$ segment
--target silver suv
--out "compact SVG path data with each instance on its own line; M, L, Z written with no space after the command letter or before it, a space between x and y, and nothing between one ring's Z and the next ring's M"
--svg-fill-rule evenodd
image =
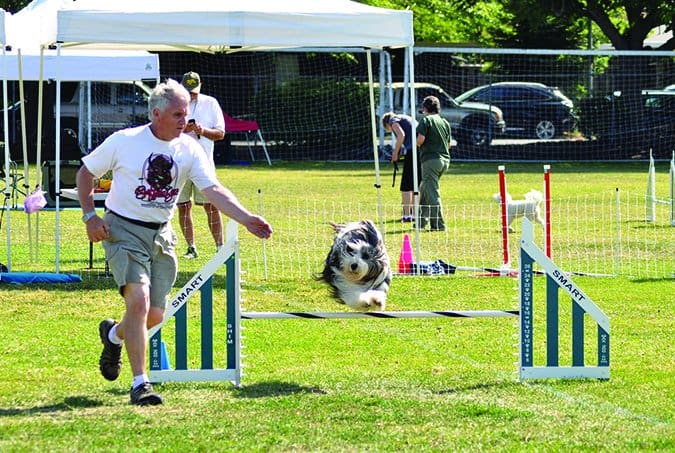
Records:
M475 147L479 148L489 146L492 140L497 136L504 134L505 124L501 110L495 106L479 103L466 103L460 104L439 86L429 83L415 82L416 101L415 105L418 109L424 98L431 95L439 99L441 106L441 114L451 125L453 139L461 146ZM392 83L394 111L399 112L407 111L403 106L405 83Z

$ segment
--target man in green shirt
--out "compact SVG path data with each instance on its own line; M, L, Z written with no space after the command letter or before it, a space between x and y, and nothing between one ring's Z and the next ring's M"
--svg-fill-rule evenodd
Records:
M428 96L423 100L422 109L424 115L417 128L417 144L419 151L419 157L422 167L422 178L420 186L420 208L419 225L421 229L425 229L428 221L431 231L444 231L445 227L442 212L439 178L449 169L450 157L451 129L448 122L440 116L440 100L434 96Z

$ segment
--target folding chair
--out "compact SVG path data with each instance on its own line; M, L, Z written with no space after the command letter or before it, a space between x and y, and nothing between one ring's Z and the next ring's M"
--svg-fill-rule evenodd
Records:
M239 133L245 134L248 148L252 161L255 161L253 150L250 142L253 141L253 146L257 146L257 141L259 138L265 154L267 162L271 167L271 160L267 150L265 141L262 135L258 122L254 120L246 120L232 117L226 113L224 113L225 129L226 134Z
M2 187L1 192L5 194L5 198L3 205L9 201L7 208L18 209L20 196L26 196L28 189L25 184L22 184L24 177L20 170L17 162L10 160L9 163L9 177L8 179L5 170L5 166L4 159L0 159L0 187ZM9 180L9 187L6 187L7 179Z

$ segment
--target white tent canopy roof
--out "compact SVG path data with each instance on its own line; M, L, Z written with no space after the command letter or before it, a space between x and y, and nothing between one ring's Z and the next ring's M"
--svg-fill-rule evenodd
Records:
M161 50L189 50L213 52L234 49L253 50L263 48L294 47L411 47L413 42L412 12L378 8L346 0L319 1L313 0L286 0L273 2L268 0L206 0L153 2L134 0L79 0L62 4L58 11L55 34L51 40L43 34L43 44L63 43L67 46L98 48Z
M60 64L60 80L65 81L129 81L145 79L159 79L159 60L158 55L142 51L72 50L62 50L59 62L55 50L44 50L43 80L56 80ZM22 51L21 59L23 80L40 80L40 54L27 54ZM17 52L14 50L5 54L6 80L19 80L19 61Z

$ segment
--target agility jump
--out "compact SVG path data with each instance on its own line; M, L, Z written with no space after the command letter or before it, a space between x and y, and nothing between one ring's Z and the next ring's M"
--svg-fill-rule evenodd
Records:
M241 320L270 319L362 319L443 318L519 317L520 348L519 371L520 380L531 378L586 378L609 379L610 351L610 332L609 319L571 279L568 274L559 269L533 242L533 224L528 220L523 218L523 236L521 240L520 289L520 311L467 311L333 312L242 312L240 305L240 288L239 247L236 222L227 223L227 243L206 265L185 284L169 304L163 322L150 330L150 381L155 382L198 381L229 381L236 386L241 386L242 370L241 352L242 348ZM213 369L213 356L212 274L225 263L227 287L226 296L227 310L226 369ZM546 364L536 366L534 348L534 302L533 279L535 261L543 268L547 276L546 301ZM572 299L572 366L559 365L558 322L558 290L564 290ZM201 295L201 369L188 369L187 302L198 290ZM584 319L587 314L598 326L597 365L586 365L584 350ZM161 336L161 328L170 317L175 317L175 370L165 365L169 362Z

